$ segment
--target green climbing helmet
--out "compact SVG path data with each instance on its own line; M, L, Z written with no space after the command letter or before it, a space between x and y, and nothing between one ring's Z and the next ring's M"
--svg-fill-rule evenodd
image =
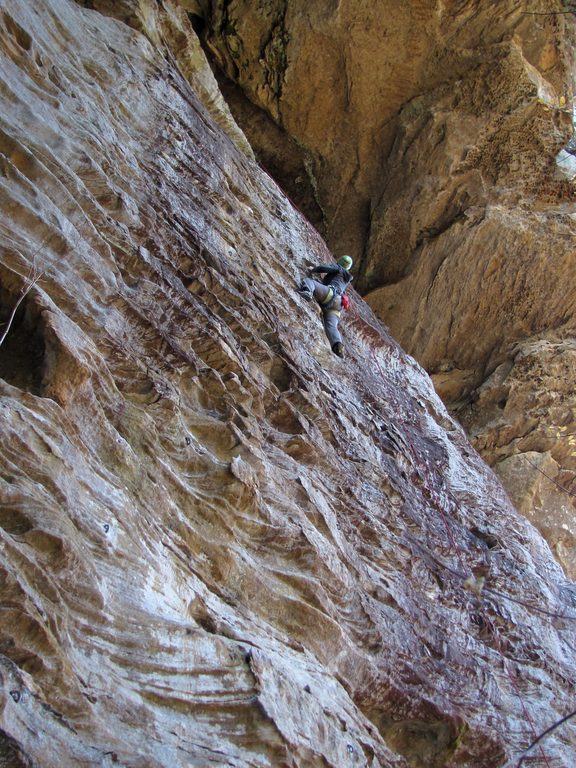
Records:
M337 263L345 269L350 270L353 264L353 261L351 257L347 255L344 255L338 259Z

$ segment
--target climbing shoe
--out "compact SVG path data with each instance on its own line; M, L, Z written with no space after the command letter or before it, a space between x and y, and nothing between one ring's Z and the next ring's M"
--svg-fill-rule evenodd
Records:
M341 358L345 357L344 356L343 345L341 342L337 342L333 345L332 350L335 354Z

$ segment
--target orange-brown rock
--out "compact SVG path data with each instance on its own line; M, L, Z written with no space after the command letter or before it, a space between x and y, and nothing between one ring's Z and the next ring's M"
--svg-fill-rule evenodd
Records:
M576 433L573 427L573 377L576 364L576 345L572 339L561 341L542 340L519 345L510 359L501 364L479 389L477 400L462 407L459 414L476 447L495 469L505 484L515 504L542 532L553 545L555 552L570 578L576 577L576 534L573 505L575 486Z
M522 364L523 394L530 406L523 414L524 429L547 435L547 449L556 457L551 480L516 457L517 447L501 435L518 434L519 421L505 408L498 413L499 456L490 449L493 438L490 410L482 414L487 392L494 392L493 381L516 358L519 347L559 349L574 334L576 305L571 287L574 268L574 185L554 176L553 161L572 131L568 108L572 86L545 41L546 31L560 42L556 49L562 51L560 33L569 34L563 22L548 18L535 26L524 22L508 45L502 46L500 63L483 64L450 87L442 87L410 103L402 112L400 133L388 167L394 169L375 215L367 260L366 284L387 284L370 292L369 300L376 311L388 320L392 333L428 369L441 396L459 417L465 416L468 401L473 400L475 444L489 463L500 462L498 470L512 498L529 518L537 521L571 577L576 573L576 561L572 535L574 510L570 484L574 467L558 427L574 428L574 364L563 365L562 378L552 384L562 401L562 421L548 408L554 366L546 374L544 360L530 373ZM566 490L555 482L558 477L569 482ZM533 489L535 479L542 490L535 499ZM533 45L539 38L538 57Z
M218 96L184 14L171 2L116 5L117 18L69 0L0 0L1 168L0 297L3 326L0 348L0 760L11 766L332 766L489 768L515 764L537 735L573 709L576 596L539 532L513 509L499 482L445 410L422 367L404 353L357 294L343 324L347 358L341 362L327 347L316 307L300 300L293 290L306 264L331 258L323 241L255 162ZM529 758L565 768L573 764L576 730L570 719L547 736Z
M457 198L470 198L469 205L484 205L494 186L514 185L517 198L525 189L527 177L540 192L553 154L570 138L570 41L573 30L570 14L554 14L562 5L539 2L521 3L505 0L495 9L477 2L358 3L349 0L319 5L299 1L271 0L263 7L244 1L190 0L181 4L190 10L217 70L239 87L227 87L234 111L263 160L271 162L297 201L308 207L306 191L314 190L330 245L360 257L367 249L363 285L372 288L412 263L417 241L427 239L453 222Z

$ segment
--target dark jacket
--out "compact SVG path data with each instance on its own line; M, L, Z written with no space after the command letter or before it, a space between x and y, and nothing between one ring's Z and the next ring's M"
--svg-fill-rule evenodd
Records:
M310 273L326 273L322 281L324 285L331 285L337 294L342 295L353 278L350 272L337 264L321 264L309 269Z

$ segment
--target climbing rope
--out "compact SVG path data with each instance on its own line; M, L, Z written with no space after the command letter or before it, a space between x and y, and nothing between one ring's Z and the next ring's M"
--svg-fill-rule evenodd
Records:
M571 496L576 497L576 493L566 488L559 483L553 478L529 459L527 457L525 454L522 454L526 461L535 469L539 472L550 481L558 488L566 493Z
M544 738L571 718L576 716L576 709L574 711L565 716L541 733L535 741L523 752L517 765L517 768L521 768L522 764L530 751Z

